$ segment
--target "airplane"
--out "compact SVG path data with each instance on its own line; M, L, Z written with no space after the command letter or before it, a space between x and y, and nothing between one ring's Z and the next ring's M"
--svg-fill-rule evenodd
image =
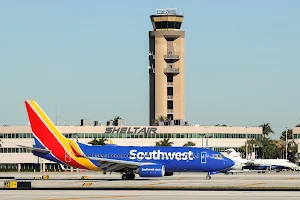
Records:
M152 146L120 146L113 144L94 146L82 143L66 138L57 128L34 100L27 100L25 105L33 135L35 144L31 147L27 147L22 145L17 145L25 148L30 149L34 155L57 163L80 169L107 172L121 172L123 180L134 180L137 173L140 177L156 177L171 176L176 172L207 172L206 179L211 179L211 174L216 174L220 171L231 167L235 164L231 159L227 158L217 151L203 148L189 147L174 147Z
M263 170L270 169L279 171L283 169L289 169L298 170L299 168L297 165L290 161L286 159L259 159L249 160L241 158L239 154L233 149L227 149L227 152L228 158L232 159L235 163L230 169L233 170L242 170L246 169Z

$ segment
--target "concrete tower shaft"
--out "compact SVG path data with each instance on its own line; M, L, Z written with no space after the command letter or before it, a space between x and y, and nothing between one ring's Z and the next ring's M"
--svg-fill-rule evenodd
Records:
M152 15L150 16L154 30L149 32L149 61L150 107L150 125L152 125L154 120L160 116L167 117L172 120L184 120L185 116L184 115L185 111L184 106L184 46L185 32L179 29L183 20L183 16L177 14L175 9L161 9L157 11L157 15Z

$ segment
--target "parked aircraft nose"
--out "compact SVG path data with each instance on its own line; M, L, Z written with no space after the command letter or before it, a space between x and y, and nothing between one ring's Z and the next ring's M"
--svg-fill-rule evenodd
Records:
M235 162L232 160L228 158L224 158L225 160L226 169L227 168L229 168L235 165Z

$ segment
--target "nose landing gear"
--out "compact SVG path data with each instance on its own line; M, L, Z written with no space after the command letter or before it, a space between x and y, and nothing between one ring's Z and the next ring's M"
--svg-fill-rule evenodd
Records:
M216 172L208 172L206 176L206 179L209 180L211 179L211 175L217 174L221 173L218 171L214 171Z
M206 176L206 180L210 180L211 178L210 174L208 173Z

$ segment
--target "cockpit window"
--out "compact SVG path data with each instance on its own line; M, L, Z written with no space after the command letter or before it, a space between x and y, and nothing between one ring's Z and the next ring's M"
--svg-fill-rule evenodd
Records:
M221 154L214 154L213 157L215 158L222 159L223 157L223 155Z

